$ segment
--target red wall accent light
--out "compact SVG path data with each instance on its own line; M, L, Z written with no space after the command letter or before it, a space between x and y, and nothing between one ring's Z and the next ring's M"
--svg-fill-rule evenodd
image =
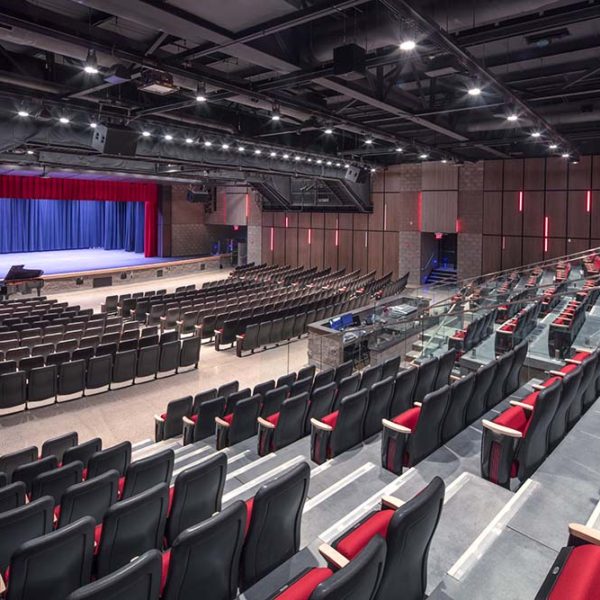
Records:
M272 253L274 250L274 227L271 227L270 230L270 249Z
M591 211L591 190L588 190L586 194L586 212L590 213Z
M502 238L502 250L505 250L506 246L506 238L504 235Z
M288 228L289 226L289 218L287 215L285 218L285 228Z
M248 221L249 213L249 195L250 194L246 193L245 198L245 212L246 218Z
M308 244L310 245L312 241L312 230L310 227L308 230Z
M455 232L458 233L460 232L460 219L457 217L455 221Z
M548 252L548 248L549 222L549 217L545 215L544 222L544 252Z
M435 239L437 240L441 240L443 237L443 233L436 232L435 235Z
M523 191L519 191L518 202L519 202L518 207L519 212L523 212L523 199L524 193Z
M339 245L339 231L337 228L335 231L335 246L338 247Z

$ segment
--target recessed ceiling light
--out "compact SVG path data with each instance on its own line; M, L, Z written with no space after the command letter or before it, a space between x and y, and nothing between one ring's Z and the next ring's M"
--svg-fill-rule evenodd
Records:
M423 159L424 160L428 158L428 154L427 153L424 153L420 154L420 159Z
M289 159L289 154L286 153L282 155L282 158L286 160Z
M24 110L19 110L17 114L18 114L19 117L23 117L23 118L31 116L30 115L30 113L28 111Z
M535 131L531 133L531 137L536 138L537 138L541 137L541 133L539 131Z
M245 147L243 146L238 146L238 152L243 153L245 151Z
M94 129L97 128L97 123L95 122L91 122L90 124L90 128Z
M270 157L274 158L275 157L277 156L277 153L273 151L270 152Z
M319 160L316 160L317 165L318 164L322 164L322 160L321 159L317 159Z
M307 160L307 162L312 163L313 161L313 159L309 157Z
M186 144L192 144L194 140L193 139L188 137L188 138L185 139Z
M212 146L212 142L210 140L206 140L205 142L204 140L204 146L208 148Z
M564 158L569 158L570 154L568 153L563 153L561 156Z
M516 122L518 119L518 115L514 113L510 113L512 114L507 115L506 119L510 122Z
M400 153L403 152L403 148L399 147L397 147L396 150L396 152Z
M272 109L271 118L274 121L279 121L281 118L281 113L279 107L275 104Z
M373 140L370 138L366 138L364 143L367 145L371 145L373 144Z
M375 168L371 168L370 172L373 173L377 172L376 171L376 170Z
M66 117L60 117L59 121L63 124L68 124L70 121L70 119Z
M196 95L196 101L200 103L203 103L207 101L206 92L206 88L204 84L200 82L197 86Z
M344 167L345 168L347 169L351 166L349 164L345 164Z
M95 67L91 65L87 65L84 67L84 71L88 74L96 74L98 73L98 69Z
M299 156L295 156L294 159L296 161L301 161L301 157Z
M327 127L326 129L325 127L324 133L329 135L333 134L333 129L331 127Z
M94 49L89 49L87 55L84 68L84 71L89 74L98 74L98 63L96 54Z
M255 149L254 152L255 155L261 155L262 153L263 152L259 149Z
M34 153L35 152L29 149L25 152L29 155L33 155Z
M332 161L327 161L326 164L327 166L331 166L332 165Z
M167 141L171 141L173 140L173 136L170 134L166 134L165 136L164 134L164 139Z
M416 43L413 39L408 39L403 41L399 44L399 48L404 51L411 51L415 49L416 47Z
M223 150L228 150L230 148L229 144L225 143L221 145Z
M334 165L339 168L340 166L341 168L341 162L340 164L339 162Z
M468 94L471 96L479 96L482 92L481 88L477 87L472 87L468 89Z
M549 145L549 149L554 150L558 148L558 145L554 143L553 143Z
M196 97L196 101L199 103L203 103L207 101L206 97L204 95L200 94L199 93Z
M149 131L145 130L142 132L142 136L145 137L150 137L151 133Z
M446 164L448 163L448 160L447 159L443 159L442 158L441 163Z

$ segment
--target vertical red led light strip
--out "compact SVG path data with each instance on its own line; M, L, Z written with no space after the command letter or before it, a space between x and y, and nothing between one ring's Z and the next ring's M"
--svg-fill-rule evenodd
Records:
M586 194L586 212L590 213L591 211L591 190L588 190Z
M339 219L340 218L336 217L336 221L335 240L335 246L338 247L339 245Z
M460 219L457 217L455 221L455 232L458 233L460 232Z
M502 238L502 250L505 250L506 246L506 238L504 235Z
M272 253L274 250L274 227L271 227L270 230L270 249Z
M289 224L289 218L287 215L285 218L285 228L288 228Z
M549 217L545 215L544 222L544 252L548 252L548 245L549 225Z
M312 239L312 230L310 227L308 230L308 243L310 246Z
M519 191L518 203L519 201L518 208L519 212L523 212L523 191Z
M250 194L246 193L245 198L245 204L246 220L248 220L249 214L249 195Z
M368 245L368 233L369 232L365 231L365 249Z

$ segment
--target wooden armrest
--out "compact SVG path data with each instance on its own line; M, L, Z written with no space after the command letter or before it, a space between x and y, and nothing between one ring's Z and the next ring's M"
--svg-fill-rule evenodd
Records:
M419 402L417 401L412 404L416 407L422 407L422 402Z
M519 407L524 409L528 411L533 411L534 407L531 405L515 400L511 400L509 403L513 406Z
M321 544L318 549L319 552L328 563L333 565L339 569L345 567L350 561L343 555L328 544Z
M4 581L2 576L0 574L0 594L3 594L6 590L7 589Z
M521 432L517 430L497 424L493 422L483 418L482 422L482 426L498 434L516 438L521 438L523 437Z
M557 324L553 323L550 325L554 328L558 328L567 329L570 327L568 325L564 324Z
M569 364L580 365L582 364L582 361L574 359L568 358L567 359L566 357L565 362Z
M163 420L162 416L155 414L154 416L154 420L161 423L164 423L164 418Z
M311 418L310 421L312 426L313 426L318 429L325 431L331 431L334 429L329 425L324 423L314 418Z
M245 334L238 334L240 335L236 335L236 340L243 340L245 336L243 335Z
M398 424L391 421L387 419L382 419L382 426L397 432L407 434L411 434L413 431L409 428Z
M215 417L215 423L218 425L228 428L230 427L230 424L226 421L220 417Z
M532 388L536 390L541 391L545 389L545 386L541 384L532 384Z
M258 424L268 429L275 429L275 425L261 417L258 417L257 420Z
M176 324L180 326L181 325L182 325L184 321L182 320L176 320Z
M450 379L454 381L459 381L463 378L462 377L455 375L450 375Z
M187 417L183 417L182 419L184 424L194 426L194 421Z
M570 523L568 527L569 527L569 534L591 544L600 545L600 531L596 529L580 524L576 523Z
M563 372L555 370L549 370L548 373L555 376L563 377L566 375Z
M201 330L203 329L203 325L195 324L194 327L197 330Z
M395 497L391 496L384 496L381 500L382 508L391 508L395 510L399 508L405 504L405 502Z
M167 317L166 316L162 316L158 318L160 318L160 321L166 321L167 319Z

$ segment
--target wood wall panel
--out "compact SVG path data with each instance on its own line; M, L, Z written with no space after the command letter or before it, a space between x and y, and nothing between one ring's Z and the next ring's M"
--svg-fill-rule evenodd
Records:
M271 227L262 227L261 244L261 258L262 262L269 263L273 263L273 254L270 247L271 241Z
M543 190L545 181L545 159L541 158L530 158L524 160L524 179L523 190Z
M548 251L544 253L544 259L549 259L558 257L566 254L566 238L550 238L548 241Z
M501 268L501 236L483 236L482 243L482 273L486 273L499 271Z
M548 232L550 237L566 237L567 199L567 195L566 191L548 191L546 194L546 209L545 213L549 220L549 228Z
M373 209L373 213L368 215L368 226L369 230L374 231L374 230L379 231L383 230L384 220L384 194L372 194Z
M427 162L422 164L422 189L434 191L437 190L458 190L458 170L454 165L437 162Z
M386 231L383 235L383 272L384 274L392 271L394 279L400 276L398 271L399 263L399 235L397 231Z
M335 228L330 230L325 230L324 235L324 268L330 267L334 272L338 267L338 247L335 242L336 238L335 233Z
M365 214L353 214L353 226L354 230L364 230L368 229L368 219L369 215Z
M585 156L580 158L577 164L570 163L568 167L568 188L571 190L586 190L591 189L592 179L592 161L590 156Z
M285 241L286 233L286 229L282 227L274 227L273 232L273 261L277 264L281 265L286 264L286 239Z
M263 212L262 215L262 225L265 226L271 226L273 225L273 221L274 213L272 212Z
M600 192L596 191L592 192L591 205L591 236L593 239L600 238Z
M484 192L483 201L483 234L502 234L502 192L489 192Z
M504 191L503 196L502 232L504 235L517 236L521 236L523 229L523 214L519 210L519 191Z
M567 188L567 161L560 157L549 157L546 162L546 190L562 190Z
M590 234L590 213L587 212L587 190L568 191L567 209L568 213L567 232L567 237L584 238L589 238Z
M347 273L353 271L353 231L345 229L339 232L338 264L338 268L346 268Z
M303 212L298 214L298 226L301 228L310 228L311 226L311 213L305 212Z
M543 261L543 238L539 237L523 237L523 264L529 264Z
M308 228L298 228L298 266L303 266L306 268L310 268L310 257L311 245L309 245L307 241L308 233Z
M297 228L290 227L286 231L286 240L285 263L293 267L298 266L298 232Z
M504 165L504 161L500 160L491 160L489 161L485 161L484 166L484 190L488 191L498 191L502 190L503 171Z
M592 161L592 189L600 189L600 155L594 155Z
M338 218L338 213L336 212L334 213L325 213L325 228L328 229L335 229L337 228Z
M368 272L368 247L365 247L365 239L366 231L355 230L353 233L353 270L360 269L363 274Z
M424 191L422 194L422 201L421 230L424 232L431 232L454 233L458 214L458 191Z
M526 236L543 236L544 208L544 199L545 195L543 191L525 191L523 197L523 234Z
M273 225L276 227L281 227L281 228L285 227L285 223L286 215L288 213L282 212L276 212L274 213L273 214Z
M503 189L506 191L514 191L523 189L524 161L521 159L514 159L506 162L504 166L503 181Z
M585 251L591 247L588 239L569 238L567 241L567 248L566 252L569 254L574 253Z
M311 227L314 229L320 229L324 228L325 218L325 217L324 213L312 213L311 220Z
M518 267L522 264L522 237L518 236L504 236L502 242L502 270Z
M353 229L353 213L339 213L339 229Z
M368 234L368 267L369 271L376 270L378 276L383 275L383 232L379 231L370 231Z
M312 232L310 250L310 267L316 266L318 270L323 268L324 258L324 238L325 230L321 228L319 229L313 227Z
M299 213L295 212L287 212L286 214L288 226L290 228L297 228L298 226L298 221Z

